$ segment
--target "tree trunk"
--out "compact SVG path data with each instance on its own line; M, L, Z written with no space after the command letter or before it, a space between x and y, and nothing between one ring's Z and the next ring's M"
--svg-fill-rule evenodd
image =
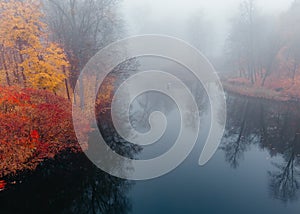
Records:
M2 54L1 55L2 59L3 67L5 71L6 76L6 80L9 87L11 84L8 72L8 70L5 58L4 51L3 49L1 52Z
M84 83L82 77L80 77L79 80L79 87L80 85L79 89L80 101L80 106L83 111L85 103L84 96Z
M68 81L66 77L65 79L65 85L67 96L69 101L71 101L69 90ZM64 67L63 65L63 73L66 75L65 65Z

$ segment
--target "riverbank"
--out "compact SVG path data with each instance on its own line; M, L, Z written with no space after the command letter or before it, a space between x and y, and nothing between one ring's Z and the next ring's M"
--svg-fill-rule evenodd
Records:
M223 79L222 82L223 87L226 91L237 94L250 97L264 99L277 101L286 102L292 101L293 102L300 102L300 97L296 96L293 94L281 88L276 90L274 89L267 89L269 88L254 85L241 83L237 83L228 79Z

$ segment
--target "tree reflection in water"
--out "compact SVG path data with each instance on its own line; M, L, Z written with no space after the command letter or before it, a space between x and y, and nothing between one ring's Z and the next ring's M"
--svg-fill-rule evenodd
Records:
M25 179L19 179L23 181L21 185L13 185L0 195L0 201L1 213L94 213L128 213L131 209L131 202L128 197L127 193L134 183L130 181L125 180L114 177L102 171L92 164L84 154L74 154L66 152L55 159L41 165L34 174L25 176ZM111 119L100 125L100 129L107 134L104 137L111 147L126 156L133 157L140 149L122 140L111 127ZM90 137L90 140L93 141L93 132ZM90 141L90 145L94 145L94 143Z
M22 184L13 186L8 190L2 193L0 199L1 213L128 213L131 208L130 200L127 197L127 192L134 183L128 181L119 179L111 176L105 173L94 166L90 162L83 154L77 154L70 158L70 154L65 154L53 161L49 161L46 168L42 166L32 175L23 180Z
M299 142L300 138L298 133L294 139L286 150L283 155L283 163L273 163L277 170L273 172L269 172L270 180L270 187L274 197L282 200L287 203L289 200L297 200L297 192L299 189L300 173L299 162L300 164L299 155Z
M280 157L280 163L276 162L272 163L277 171L268 171L270 192L272 196L285 202L291 201L297 199L298 189L299 191L300 173L300 111L297 105L292 103L288 104L270 102L256 99L246 98L228 94L227 101L228 110L227 125L221 148L225 154L225 158L232 168L238 168L239 164L242 160L245 152L250 149L250 146L256 144L262 149L267 150L271 157Z

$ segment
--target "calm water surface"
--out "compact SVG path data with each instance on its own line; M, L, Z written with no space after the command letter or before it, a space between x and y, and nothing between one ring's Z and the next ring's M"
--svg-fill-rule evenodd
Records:
M199 102L199 107L201 114L201 132L196 146L190 156L174 171L157 179L133 182L112 177L96 168L81 154L71 156L67 154L42 166L32 175L23 179L21 184L13 185L5 191L0 193L0 213L134 213L138 214L181 213L203 213L214 214L229 213L246 214L251 213L296 214L300 212L299 188L300 176L300 111L299 106L292 104L284 104L247 98L235 95L227 94L228 119L225 134L218 151L205 166L198 166L198 161L207 133L210 122L209 111L205 96ZM132 113L133 125L142 132L148 129L147 120L149 114L155 110L160 110L166 114L169 126L161 140L153 145L141 148L128 144L118 137L109 121L103 122L99 125L107 140L111 141L111 147L117 151L131 157L140 158L152 158L164 153L171 147L179 132L179 113L173 102L162 95L151 93L147 93L136 100L133 106ZM193 129L193 125L186 123L187 128Z

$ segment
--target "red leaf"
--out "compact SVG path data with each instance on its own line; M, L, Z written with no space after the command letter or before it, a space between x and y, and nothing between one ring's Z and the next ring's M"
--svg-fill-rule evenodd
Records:
M39 134L37 130L32 130L34 131L31 131L30 135L32 139L37 140L39 139Z
M6 186L6 182L4 180L0 180L0 190L3 190L5 187Z

